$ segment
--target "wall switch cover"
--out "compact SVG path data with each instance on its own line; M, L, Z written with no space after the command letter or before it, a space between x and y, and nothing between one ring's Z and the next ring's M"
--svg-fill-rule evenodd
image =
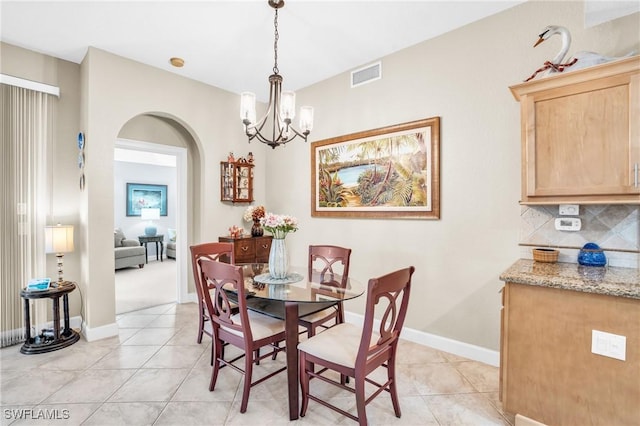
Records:
M592 347L591 349L592 353L617 359L622 361L626 361L626 336L618 335L596 330L592 330Z
M564 215L575 216L579 215L579 205L566 204L564 205L559 205L559 215Z

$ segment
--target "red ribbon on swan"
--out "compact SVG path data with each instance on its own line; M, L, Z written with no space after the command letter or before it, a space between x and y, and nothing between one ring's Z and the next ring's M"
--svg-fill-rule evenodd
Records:
M527 82L534 78L537 74L541 72L551 68L557 72L563 72L566 68L575 64L579 60L575 57L571 62L563 64L554 64L547 60L542 67L537 70L528 78L523 82Z

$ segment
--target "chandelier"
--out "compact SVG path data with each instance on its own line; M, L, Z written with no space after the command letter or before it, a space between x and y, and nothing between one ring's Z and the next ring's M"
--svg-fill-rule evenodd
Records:
M282 91L282 84L283 78L279 73L277 60L278 56L278 9L284 6L284 0L268 0L268 5L275 9L274 28L274 61L273 74L269 76L269 98L268 107L264 115L260 120L256 122L256 97L254 93L248 92L241 93L240 114L249 143L255 139L270 146L274 149L278 146L286 144L299 136L306 141L313 126L313 108L309 106L301 106L300 113L299 131L294 128L291 123L295 116L295 93L291 91ZM264 128L269 120L271 125Z

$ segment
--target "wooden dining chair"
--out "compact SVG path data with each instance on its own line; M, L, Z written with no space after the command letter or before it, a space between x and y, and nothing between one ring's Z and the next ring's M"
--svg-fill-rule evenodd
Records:
M305 416L309 401L311 399L356 421L361 425L367 425L366 405L384 390L390 393L395 415L399 418L401 414L396 385L395 363L398 341L406 315L410 292L411 281L415 268L412 266L369 280L364 323L362 327L347 323L339 324L298 344L302 398L300 417ZM355 393L356 398L357 416L345 411L310 393L310 381L314 377ZM354 387L350 387L325 376L326 371L332 371L354 378ZM368 377L370 373L382 366L387 369L387 380L382 385ZM369 396L365 396L365 382L373 385L378 388ZM374 332L374 321L376 317L380 319L380 324ZM315 366L321 367L316 373Z
M351 249L332 245L309 245L308 268L308 272L310 280L313 273L319 274L320 282L327 286L334 287L338 293L340 288L345 288L348 282ZM308 337L315 335L318 327L328 328L327 322L334 321L334 324L344 323L344 313L342 301L338 301L334 305L319 312L304 316L299 319L299 325L306 328ZM319 289L316 293L318 297L323 297L328 300L337 295L330 290L323 290Z
M214 360L209 388L210 391L214 391L220 367L228 366L244 375L243 392L240 413L246 412L251 387L260 383L286 370L286 366L273 371L257 380L253 381L253 366L263 359L273 356L286 348L277 345L285 340L285 324L282 320L247 310L245 286L242 267L202 258L198 261L201 272L201 289L213 330L212 356ZM226 343L243 350L242 354L230 360L225 360L223 347ZM229 297L232 292L237 298L238 312L234 313L233 304ZM269 345L273 350L260 357L259 349ZM244 357L244 369L233 364Z
M202 286L200 282L202 276L199 265L199 260L203 258L216 261L222 261L222 258L229 261L229 263L234 264L234 252L232 243L224 242L212 242L189 246L190 247L193 273L198 301L199 323L199 328L197 338L197 343L201 343L204 332L213 338L212 331L205 329L205 324L208 324L209 318L203 299L203 295L201 290Z

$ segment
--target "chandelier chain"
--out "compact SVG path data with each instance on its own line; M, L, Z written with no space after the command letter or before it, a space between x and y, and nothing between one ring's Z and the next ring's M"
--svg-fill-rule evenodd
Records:
M289 143L297 137L301 138L306 142L313 125L313 108L309 106L300 107L300 121L301 131L296 130L291 124L295 114L295 93L291 91L282 91L283 77L279 74L278 63L278 44L279 40L278 21L278 9L284 6L286 0L268 0L268 5L275 10L274 19L274 59L273 74L269 76L269 98L265 113L260 119L256 121L256 97L254 93L244 91L241 95L241 103L240 114L248 141L255 139L273 148Z
M279 36L278 29L278 9L275 9L274 28L274 65L273 70L274 74L279 74L278 64L277 63L278 57L278 53L277 48Z

